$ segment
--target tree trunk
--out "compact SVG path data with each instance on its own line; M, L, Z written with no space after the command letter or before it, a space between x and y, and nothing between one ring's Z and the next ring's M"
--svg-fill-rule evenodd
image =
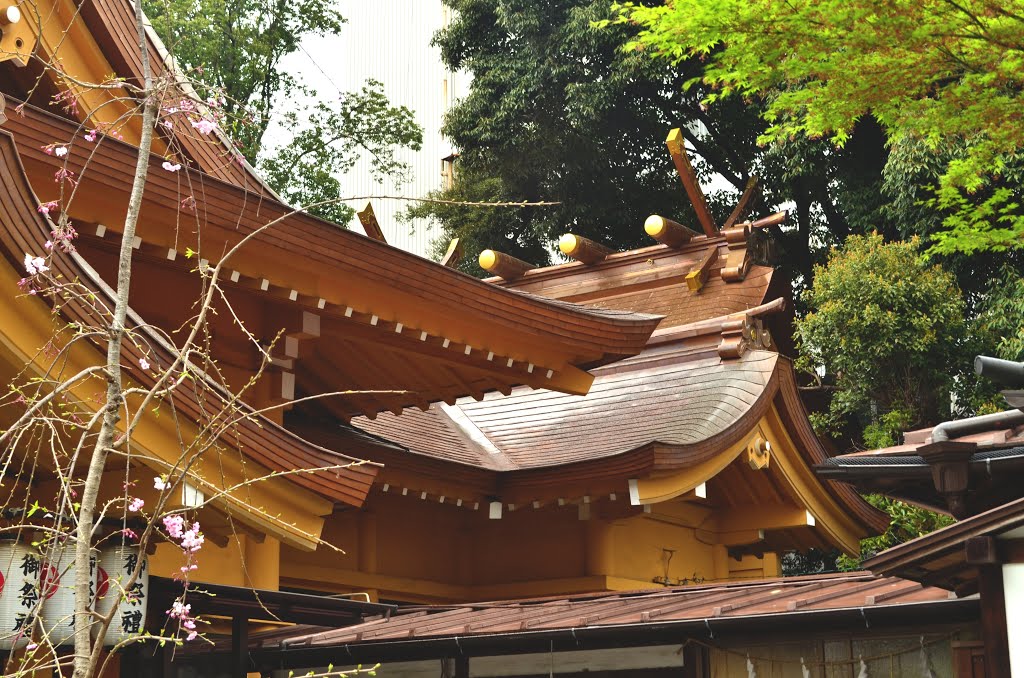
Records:
M89 465L82 493L75 543L74 579L75 591L74 678L92 678L100 655L90 640L92 621L92 602L90 593L92 541L100 483L107 457L114 443L124 401L121 373L121 349L128 306L132 267L133 243L145 187L159 99L153 92L147 39L140 1L136 0L135 9L140 52L144 76L144 89L142 95L142 129L136 166L120 248L117 277L115 306L108 330L106 359L107 389L101 426Z

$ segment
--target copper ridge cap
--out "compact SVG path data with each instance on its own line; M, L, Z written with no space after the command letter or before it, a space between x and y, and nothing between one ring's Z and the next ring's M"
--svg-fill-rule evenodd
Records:
M482 279L486 282L505 287L513 287L521 283L530 282L580 273L611 268L620 265L632 263L638 260L670 258L674 255L684 255L703 251L709 243L723 245L727 244L724 236L709 237L703 234L694 237L685 245L677 248L658 243L650 246L619 252L614 252L598 263L590 264L575 260L532 269L526 272L520 277L510 281L498 276L493 276Z
M727 323L754 318L758 318L783 312L786 308L786 299L778 298L771 301L739 312L676 326L659 328L654 331L646 345L651 346L669 343L680 340L702 336L710 336L721 334Z

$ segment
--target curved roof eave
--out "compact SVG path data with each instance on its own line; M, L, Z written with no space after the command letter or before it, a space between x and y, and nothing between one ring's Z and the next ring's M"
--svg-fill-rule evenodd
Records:
M334 502L358 506L362 504L378 470L379 466L310 444L260 415L242 417L227 443L269 470L291 472L299 468L333 468L318 472L286 475L289 483ZM24 172L17 147L11 134L0 129L0 170L5 175L0 182L5 218L0 221L0 243L13 267L17 267L24 251L38 251L54 226L35 209L39 203ZM125 362L134 364L144 357L157 364L171 362L174 349L131 311L128 321L131 327L147 339L153 351L145 354L131 342L126 343L124 349ZM53 271L69 280L80 280L99 296L112 299L112 292L89 265L76 254L54 257L52 264ZM196 420L205 415L209 406L201 403L191 391L175 392L177 410ZM61 312L69 322L84 321L86 316L73 299L63 306ZM154 378L144 370L132 378L146 386L152 385ZM210 394L224 394L219 386L197 371L207 382Z

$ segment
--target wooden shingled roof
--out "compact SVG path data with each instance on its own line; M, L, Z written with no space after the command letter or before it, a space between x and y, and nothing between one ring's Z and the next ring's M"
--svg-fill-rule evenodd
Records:
M236 458L243 455L252 466L252 473L290 471L297 468L324 469L308 473L283 475L283 482L316 494L332 503L361 505L379 469L377 465L359 459L306 441L259 416L239 417L231 436L225 436L223 446L234 449ZM35 209L39 203L24 173L13 138L9 133L0 131L0 251L13 271L20 271L24 253L37 251L54 226ZM128 317L129 329L146 339L146 353L137 342L127 342L123 348L124 363L137 366L143 356L153 364L170 364L174 348L132 311ZM175 413L192 422L204 421L223 406L215 397L221 391L216 383L209 381L204 389L180 388L174 392ZM111 298L112 292L84 259L73 253L68 256L54 257L50 263L54 274L86 285L100 298ZM372 448L385 449L388 444L351 430L343 434L346 452L365 454ZM68 322L90 323L90 311L83 299L71 297L60 308L61 315ZM130 378L145 387L153 385L155 377L146 370L131 370ZM170 450L152 451L157 456ZM158 472L166 471L166 467L157 466Z
M586 397L520 388L503 397L492 394L477 402L466 399L410 416L379 415L375 420L356 418L352 423L363 430L407 447L409 454L380 457L386 468L379 483L405 483L410 479L401 471L414 468L418 478L435 477L458 482L483 496L499 496L509 504L551 501L568 487L585 485L597 493L621 491L626 479L649 477L699 467L747 437L769 411L778 412L804 470L828 457L810 427L797 390L791 362L778 350L773 333L785 340L789 331L784 296L773 283L773 268L752 265L743 277L723 278L729 259L747 245L719 237L696 236L680 248L662 245L609 255L594 265L576 262L529 271L514 280L490 279L492 284L597 308L655 313L666 316L640 355L593 370L595 381ZM824 491L861 525L884 530L885 518L865 504L849 486L823 481ZM740 473L718 484L716 500L725 504L787 499L768 487L744 488ZM686 278L711 252L713 260L698 290Z
M230 263L225 286L256 297L279 328L311 339L303 328L311 320L324 338L307 341L295 368L297 386L307 395L334 390L338 383L353 391L393 391L388 395L370 398L348 397L335 399L332 414L345 418L401 409L464 396L481 397L490 390L507 391L520 384L578 393L586 392L593 378L585 370L641 351L660 318L654 315L588 307L488 285L462 273L304 214L233 184L187 170L172 174L160 169L161 157L153 156L139 229L140 258L150 257L152 265L188 270L193 267L182 253L187 249L219 255L241 238L270 221L281 219L274 227L261 232ZM30 175L40 191L53 190L52 175L64 161L81 170L81 186L70 209L80 231L113 232L119 228L115 205L124 204L135 148L108 138L96 147L73 142L63 160L48 155L39 148L57 138L75 138L75 124L27 105L23 114L8 121ZM181 208L181 198L192 190L197 202L195 214ZM91 243L102 256L103 241Z
M426 412L397 416L383 413L373 421L361 418L352 421L355 426L408 447L411 452L440 459L499 471L542 468L590 461L650 448L651 454L666 458L675 453L691 464L718 450L716 445L704 445L756 408L760 400L772 398L779 354L768 351L752 351L736 361L722 362L716 354L682 355L679 351L659 350L594 371L596 378L588 396L576 396L541 390L518 388L510 396L489 395L481 401L463 400L453 406L433 406Z

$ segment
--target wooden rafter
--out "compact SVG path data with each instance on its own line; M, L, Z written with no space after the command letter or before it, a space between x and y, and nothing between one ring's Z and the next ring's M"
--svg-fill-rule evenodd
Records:
M463 248L459 238L453 238L450 242L446 252L440 262L444 266L450 268L455 268L460 262L463 256Z
M677 128L671 130L666 140L668 149L684 187L700 222L705 234L710 237L715 236L718 231L695 172L687 154L681 129Z
M759 180L756 176L752 176L748 181L742 194L735 207L723 226L723 230L731 228L747 216L760 196L760 187Z
M376 217L371 203L368 201L362 210L357 212L357 216L367 236L377 241L386 243L386 239Z

